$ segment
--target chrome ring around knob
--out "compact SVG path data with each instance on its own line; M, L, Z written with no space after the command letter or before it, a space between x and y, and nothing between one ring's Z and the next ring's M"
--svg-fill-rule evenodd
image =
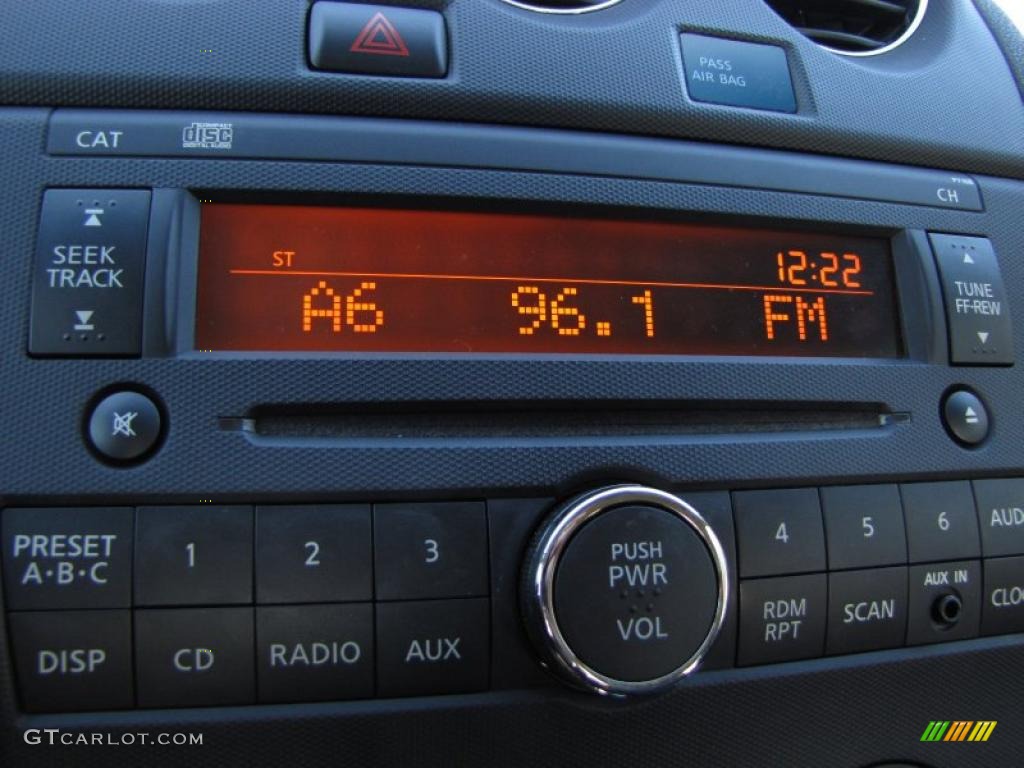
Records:
M589 492L572 500L549 518L534 538L523 576L521 601L531 636L555 671L573 685L599 694L623 696L661 692L697 669L721 630L731 596L731 588L724 550L716 534L700 513L685 501L669 493L641 485L620 485ZM585 525L603 514L628 505L638 505L668 512L686 523L704 545L710 558L717 582L716 606L705 637L695 650L670 671L650 679L623 680L604 673L589 664L571 647L559 622L556 607L556 578L564 556L573 539Z

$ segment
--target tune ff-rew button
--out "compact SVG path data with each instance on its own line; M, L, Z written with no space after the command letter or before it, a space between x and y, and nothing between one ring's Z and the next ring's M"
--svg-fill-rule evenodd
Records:
M555 670L574 684L605 694L651 693L664 689L696 669L722 626L729 590L724 553L716 536L697 511L673 495L638 486L621 486L586 494L557 513L539 533L525 574L524 607L534 638Z

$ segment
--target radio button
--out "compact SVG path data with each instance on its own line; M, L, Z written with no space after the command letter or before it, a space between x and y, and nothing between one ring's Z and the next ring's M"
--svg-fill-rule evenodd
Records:
M488 595L488 542L485 504L477 502L442 502L436 503L384 504L374 506L374 551L376 583L377 600L404 600L430 598L476 597Z
M232 705L254 703L255 697L253 608L207 608L190 609L139 610L135 612L135 638L138 702L140 707Z
M259 607L256 612L258 698L261 703L335 700L373 697L374 693L375 665L374 660L374 616L372 604Z
M907 567L897 567L829 574L829 612L826 650L828 654L844 654L899 647L903 645L906 636L908 591L907 582Z
M733 497L738 542L740 578L744 578L824 571L826 566L824 534L817 490L812 488L737 492Z
M1024 479L1010 479L980 480L973 481L983 553L987 558L1010 555L1024 555Z
M41 211L35 259L29 349L30 354L40 356L134 356L140 353L142 309L146 245L151 193L143 190L71 189L52 189L45 192Z
M17 677L24 709L29 712L60 712L127 709L134 706L133 671L131 636L131 613L126 610L109 611L64 611L10 614L8 618Z
M900 487L906 521L909 557L911 563L936 562L945 560L978 558L981 554L978 530L978 520L969 482L964 481L904 484Z
M978 635L982 607L981 563L976 561L911 566L909 570L909 615L907 633L907 645L916 645L973 638Z
M907 562L906 534L899 492L896 485L865 485L821 488L821 498L827 539L829 568L836 570L903 564Z
M186 605L239 604L252 603L253 541L253 515L251 506L208 506L150 507L137 509L135 563L135 605Z
M473 692L488 688L490 659L489 604L488 599L463 599L378 604L376 610L378 675L379 695L384 697Z
M950 338L950 362L956 364L995 365L1014 363L1012 328L1007 297L996 256L989 240L985 238L930 233L931 244L937 260L941 279Z
M984 566L985 599L982 614L981 634L986 635L1008 634L1024 632L1024 556L986 560Z
M821 657L825 641L827 609L827 577L824 573L802 576L742 581L740 585L740 621L738 662L740 666L790 661Z
M304 505L300 506L263 506L256 509L256 594L258 603L300 603L369 601L373 596L370 505Z
M28 610L74 608L129 608L131 603L132 553L132 510L128 508L13 508L2 511L2 559L7 609Z

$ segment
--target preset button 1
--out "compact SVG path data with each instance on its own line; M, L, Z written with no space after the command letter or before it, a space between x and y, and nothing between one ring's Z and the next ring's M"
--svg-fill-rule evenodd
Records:
M135 563L135 605L183 605L246 604L252 602L253 548L253 510L247 506L210 506L140 507L137 512Z

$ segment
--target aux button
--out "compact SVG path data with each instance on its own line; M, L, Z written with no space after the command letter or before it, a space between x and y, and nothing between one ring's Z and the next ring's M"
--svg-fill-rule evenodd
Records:
M641 486L617 486L585 494L555 513L536 535L524 574L521 598L531 636L551 668L576 686L612 695L654 693L667 687L697 668L721 629L730 590L724 552L717 537L697 510L676 496Z

